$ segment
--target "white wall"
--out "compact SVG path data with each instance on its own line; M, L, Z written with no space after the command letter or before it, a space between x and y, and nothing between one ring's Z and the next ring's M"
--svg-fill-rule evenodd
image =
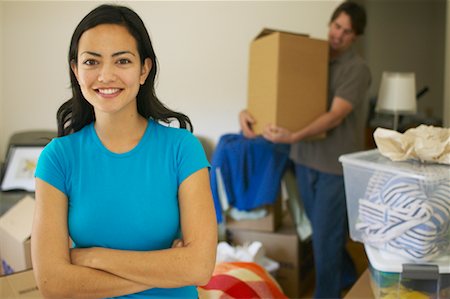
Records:
M379 1L365 0L365 5L368 15L368 24L365 36L365 57L371 69L373 79L371 89L371 96L377 96L381 77L383 71L415 72L417 90L427 85L430 91L418 100L418 114L424 117L432 117L443 120L444 80L444 61L447 50L445 53L445 35L446 19L445 2L438 0L425 1L421 0L399 0Z
M445 54L446 52L445 61L445 68L444 91L444 126L450 128L450 0L447 0L446 27L446 41Z
M161 100L173 109L182 111L191 117L196 133L211 138L215 143L222 134L238 132L237 113L246 106L248 50L250 41L264 27L307 33L317 38L326 38L329 16L340 1L251 1L247 2L227 1L121 1L135 10L143 19L150 33L160 65L160 72L157 84L157 93ZM3 62L0 72L3 76L0 97L0 129L0 157L4 156L7 140L13 132L30 129L56 129L55 113L58 107L70 96L68 70L66 59L70 37L75 27L82 17L101 2L39 2L8 2L3 2L3 14L0 23L4 30L1 42Z

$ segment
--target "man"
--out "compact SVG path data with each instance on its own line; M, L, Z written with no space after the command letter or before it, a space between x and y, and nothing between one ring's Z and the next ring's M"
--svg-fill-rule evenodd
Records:
M321 115L301 130L294 132L272 125L268 125L262 135L271 142L292 144L290 156L295 163L297 184L308 216L311 222L313 231L313 246L316 274L315 298L339 298L342 290L355 282L356 278L355 267L345 247L347 232L346 202L342 167L337 159L340 155L364 149L364 131L368 109L368 93L371 77L367 64L353 51L352 47L357 37L363 34L366 22L366 14L362 7L352 2L344 2L333 12L329 25L328 39L330 51L328 94L328 111ZM251 127L255 121L248 111L242 111L239 117L242 130L246 137L255 137ZM312 140L308 139L325 132L327 138Z

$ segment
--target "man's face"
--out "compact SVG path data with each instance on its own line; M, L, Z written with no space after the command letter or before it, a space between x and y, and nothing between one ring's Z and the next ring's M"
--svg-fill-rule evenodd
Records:
M345 13L343 11L337 18L330 22L329 27L328 39L330 46L331 50L337 52L342 52L349 48L356 39L356 35L352 28L351 18Z

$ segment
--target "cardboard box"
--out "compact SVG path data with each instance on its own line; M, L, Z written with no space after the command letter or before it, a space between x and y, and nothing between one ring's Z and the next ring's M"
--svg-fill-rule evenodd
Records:
M38 289L34 277L32 269L24 272L19 272L6 276L0 277L0 298L5 299L26 299L39 299L43 298Z
M29 196L26 196L18 202L0 218L0 255L4 274L8 274L32 268L31 259L31 245L30 240L34 210L34 199Z
M293 131L298 131L327 110L329 45L327 41L310 38L305 35L268 29L264 29L252 42L250 48L248 83L248 99L247 108L257 121L253 129L257 134L261 133L265 125L269 123L275 124Z
M371 283L370 278L369 270L367 269L366 269L349 291L345 295L344 299L359 299L363 298L368 299L372 299L376 298L373 295L370 284Z
M264 232L236 229L229 229L229 239L233 244L242 245L247 242L259 241L263 243L266 254L266 256L280 263L280 267L277 272L275 278L282 288L284 293L290 298L298 298L303 292L309 288L313 280L313 265L312 244L310 240L302 242L301 243L294 227L281 227L277 232Z
M282 216L282 207L281 196L279 196L275 203L266 207L268 211L266 216L258 219L240 220L235 220L229 216L227 216L226 221L226 227L232 229L241 229L263 231L272 232L276 231L281 224Z

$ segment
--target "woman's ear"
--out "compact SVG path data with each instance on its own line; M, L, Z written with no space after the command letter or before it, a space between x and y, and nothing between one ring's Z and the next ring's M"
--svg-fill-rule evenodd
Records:
M140 83L142 85L144 84L152 68L152 61L150 58L146 58L141 68Z
M78 81L79 81L78 78L78 70L76 62L73 59L70 63L70 65L71 69L75 76L77 80Z

